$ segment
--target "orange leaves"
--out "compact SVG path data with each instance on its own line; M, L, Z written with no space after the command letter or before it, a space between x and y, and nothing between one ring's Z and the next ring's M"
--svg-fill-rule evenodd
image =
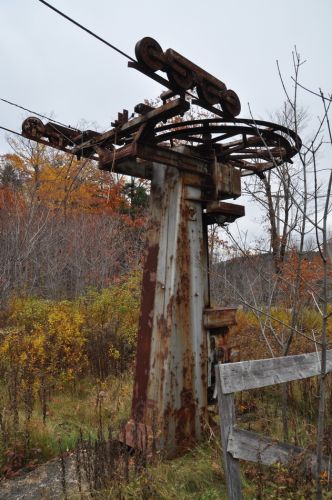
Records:
M282 302L285 307L292 307L294 300L294 294L297 293L297 300L304 306L312 302L312 293L317 294L320 289L323 276L323 268L321 259L318 253L309 253L305 256L300 257L296 250L289 251L289 253L281 268L282 278L280 285L282 293Z
M20 192L15 191L9 186L4 187L0 187L0 210L4 210L12 212L22 212L25 207L25 202L23 197Z
M89 160L78 160L74 157L58 152L51 152L40 146L30 148L16 141L13 145L17 154L10 154L2 156L2 162L7 164L22 179L21 192L27 202L36 201L52 210L62 211L66 213L70 210L76 212L88 211L95 213L103 212L116 213L129 206L123 190L125 183L123 177L119 179L111 173L99 171L95 163ZM5 192L0 199L0 206L6 206L11 202L8 198L10 192Z
M121 205L124 201L121 195L121 184L114 181L107 173L101 172L94 166L85 161L67 160L63 164L56 166L50 164L43 167L39 175L38 192L39 199L50 208L66 211L87 211L91 212L110 211L118 210Z
M116 175L110 172L100 171L95 162L88 159L78 160L73 156L27 141L11 140L11 145L15 153L0 156L0 174L3 169L1 164L6 164L19 181L18 189L13 185L8 186L3 183L0 175L0 208L9 209L17 203L18 194L21 201L20 210L39 207L48 209L51 217L52 212L65 216L87 213L96 215L106 213L118 218L128 227L142 227L146 221L144 211L148 203L148 193L146 185L140 181L132 180L128 184L128 177ZM14 190L17 195L13 195Z

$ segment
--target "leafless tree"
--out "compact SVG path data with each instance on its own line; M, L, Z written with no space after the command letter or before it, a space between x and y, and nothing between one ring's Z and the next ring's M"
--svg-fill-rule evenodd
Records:
M260 324L262 339L266 344L268 353L273 356L289 354L294 339L300 335L306 335L301 329L301 316L304 309L303 287L306 286L306 295L312 306L316 307L321 317L321 328L317 335L313 333L311 344L320 352L321 368L317 430L317 498L322 498L322 484L320 480L325 426L326 390L326 352L329 346L327 335L328 305L331 301L331 261L328 224L332 208L332 169L327 155L332 144L332 138L329 117L332 100L331 95L325 95L320 89L316 92L304 88L300 81L300 72L303 62L296 48L293 54L294 73L291 93L287 88L278 64L281 82L285 92L286 101L279 118L282 124L304 137L303 146L295 163L278 165L262 179L256 178L245 184L245 190L264 210L269 235L267 247L254 251L247 249L242 240L229 233L237 254L236 258L219 265L218 273L219 281L224 281L223 290L231 290L233 297L256 314ZM291 318L289 324L285 324L281 335L275 333L271 319L275 321L272 306L279 302L285 281L288 282ZM311 119L309 136L304 127L308 115L299 104L300 93L312 92L322 102L322 110L316 126ZM310 283L303 283L302 272L307 261L313 253L321 259L321 275L314 286ZM291 283L283 271L292 247L296 248L297 257L294 278ZM283 422L284 438L288 441L287 396L287 387L283 386L282 418ZM315 250L308 253L307 248L308 242L314 235L315 241ZM231 280L235 273L232 268L236 269L237 279Z

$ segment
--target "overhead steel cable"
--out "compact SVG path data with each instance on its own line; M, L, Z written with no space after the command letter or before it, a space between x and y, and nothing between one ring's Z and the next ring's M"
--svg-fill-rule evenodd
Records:
M6 127L0 126L0 130L1 129L12 134L14 134L23 138L27 140L31 140L28 138L24 135L23 134L13 130ZM51 124L55 129L58 133L59 132L61 131L57 130L55 126ZM61 134L67 139L70 140L65 134ZM75 145L75 144L72 140L73 145Z
M0 125L0 129L1 129L7 132L23 137L26 139L21 133L15 131L5 127L1 126Z
M68 126L62 123L47 116L30 109L26 108L23 106L5 99L1 98L0 99L1 101L10 105L18 108L48 120L51 127L57 132L69 141L74 145L75 145L71 138L70 138L61 130L56 125L67 128L76 132L79 134L80 130L70 126Z
M129 60L136 63L135 59L130 56L118 48L101 37L92 31L76 21L44 0L37 0L46 6L75 25L86 32L100 41L117 52L125 57Z
M0 98L0 102L1 101L10 105L18 108L50 121L54 123L71 129L78 132L80 131L78 129L64 124L47 116L30 109L26 108L23 106L3 98Z
M125 57L132 62L136 63L137 61L126 53L112 44L107 41L92 31L76 21L44 0L37 0L61 16L89 34L106 45ZM188 90L184 92L191 97L195 99L197 97L188 91Z

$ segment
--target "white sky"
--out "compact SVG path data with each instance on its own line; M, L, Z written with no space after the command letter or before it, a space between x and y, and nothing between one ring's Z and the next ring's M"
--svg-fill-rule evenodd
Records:
M53 5L92 30L133 57L135 44L142 36L151 36L157 39L164 50L172 47L223 81L238 94L242 103L241 117L249 117L248 102L256 119L269 119L271 114L283 104L283 92L279 81L276 64L278 58L287 84L291 90L292 52L295 44L306 64L302 68L300 80L302 84L314 90L321 88L328 94L332 91L332 67L331 63L332 33L332 0L282 0L274 1L252 0L212 0L203 2L195 0L142 0L138 1L86 0L49 0ZM65 20L36 0L0 0L0 59L1 63L0 96L74 126L83 120L103 130L109 127L118 112L125 108L131 112L138 102L158 96L164 88L132 69L128 69L126 59ZM29 114L0 102L0 125L20 131L22 120ZM247 204L247 217L241 223L241 228L247 228L254 235L260 232L261 214ZM302 91L299 98L312 114L313 124L321 111L319 101ZM0 130L0 154L9 152L5 134Z

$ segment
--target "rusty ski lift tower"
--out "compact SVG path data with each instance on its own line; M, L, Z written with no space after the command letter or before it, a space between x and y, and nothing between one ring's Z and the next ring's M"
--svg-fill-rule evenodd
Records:
M150 215L144 269L131 420L127 423L124 438L129 446L147 446L153 428L157 430L157 446L172 455L189 446L202 436L207 410L207 396L212 374L209 364L208 345L214 345L214 362L230 360L227 338L228 328L235 320L235 309L211 309L209 291L207 228L212 222L228 223L244 215L244 207L223 200L238 198L241 193L241 176L256 174L262 178L264 172L283 162L290 162L301 146L300 138L292 131L274 123L234 118L240 114L241 106L237 94L222 82L170 48L164 52L154 39L147 37L138 42L135 49L137 62L128 62L129 66L157 81L168 89L161 94L163 104L155 108L142 103L135 107L136 116L129 119L127 109L120 113L111 130L104 133L74 130L50 122L45 124L37 118L27 118L22 125L22 132L25 137L81 157L97 160L101 169L151 180ZM198 119L186 119L186 114L194 104L210 112L210 118ZM167 79L160 75L159 71L166 73Z

